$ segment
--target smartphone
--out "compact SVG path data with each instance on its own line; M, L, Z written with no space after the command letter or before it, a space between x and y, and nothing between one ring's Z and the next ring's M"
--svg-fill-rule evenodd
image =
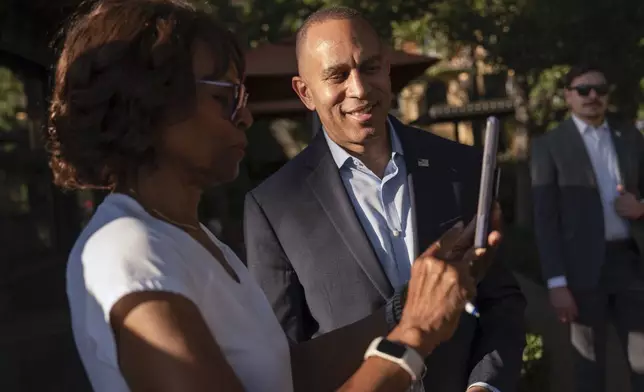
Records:
M474 245L475 249L487 248L488 242L489 228L491 217L492 203L497 194L500 172L496 170L499 134L500 132L498 119L492 116L487 118L485 133L484 147L477 212L475 238Z

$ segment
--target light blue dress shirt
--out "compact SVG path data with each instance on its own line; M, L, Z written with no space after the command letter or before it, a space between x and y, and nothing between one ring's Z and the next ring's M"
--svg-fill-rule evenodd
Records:
M394 131L390 132L392 149L391 158L387 165L382 179L365 166L358 158L352 156L330 139L325 130L323 131L334 160L338 167L341 178L360 222L392 286L396 289L404 285L410 278L411 264L415 258L414 251L415 240L409 190L407 183L407 173L400 141Z
M323 132L333 158L338 168L342 181L361 224L388 278L395 290L409 281L412 263L416 257L414 253L416 238L407 173L402 145L392 124L388 121L392 148L391 157L387 165L382 179L365 166L358 158L352 156L330 138L324 129ZM478 382L469 386L468 389L475 386L483 387L492 392L501 392L494 387L482 382ZM410 391L423 391L422 383L416 383Z

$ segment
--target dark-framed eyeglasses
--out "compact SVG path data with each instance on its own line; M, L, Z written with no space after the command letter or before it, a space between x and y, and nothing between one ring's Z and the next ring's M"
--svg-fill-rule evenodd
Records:
M600 96L605 96L609 93L611 89L609 85L605 84L597 84L593 85L589 84L581 84L583 85L572 86L568 89L574 90L581 96L585 97L589 95L594 90L596 94Z
M216 86L220 87L231 88L233 92L233 100L230 106L229 111L231 120L234 120L238 112L242 109L246 107L248 98L248 93L244 84L242 83L234 83L225 81L203 80L199 80L198 82L203 84Z

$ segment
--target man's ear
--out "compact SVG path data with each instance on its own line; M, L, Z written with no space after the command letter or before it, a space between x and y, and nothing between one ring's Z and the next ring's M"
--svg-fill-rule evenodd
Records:
M309 110L314 111L315 109L315 105L312 98L310 94L310 90L303 79L299 76L294 76L292 79L292 87L300 99L303 103Z

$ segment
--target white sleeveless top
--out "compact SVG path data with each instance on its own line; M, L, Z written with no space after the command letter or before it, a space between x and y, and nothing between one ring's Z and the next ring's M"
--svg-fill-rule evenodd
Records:
M130 293L140 291L165 291L179 294L191 300L198 308L226 358L247 391L272 391L289 392L293 390L288 342L264 294L233 251L206 230L239 277L241 283L235 282L208 251L186 233L174 226L150 216L134 199L122 194L111 194L106 198L79 237L70 255L67 270L67 287L74 337L81 358L95 392L125 392L129 390L118 368L115 342L109 322L110 309L119 299Z

